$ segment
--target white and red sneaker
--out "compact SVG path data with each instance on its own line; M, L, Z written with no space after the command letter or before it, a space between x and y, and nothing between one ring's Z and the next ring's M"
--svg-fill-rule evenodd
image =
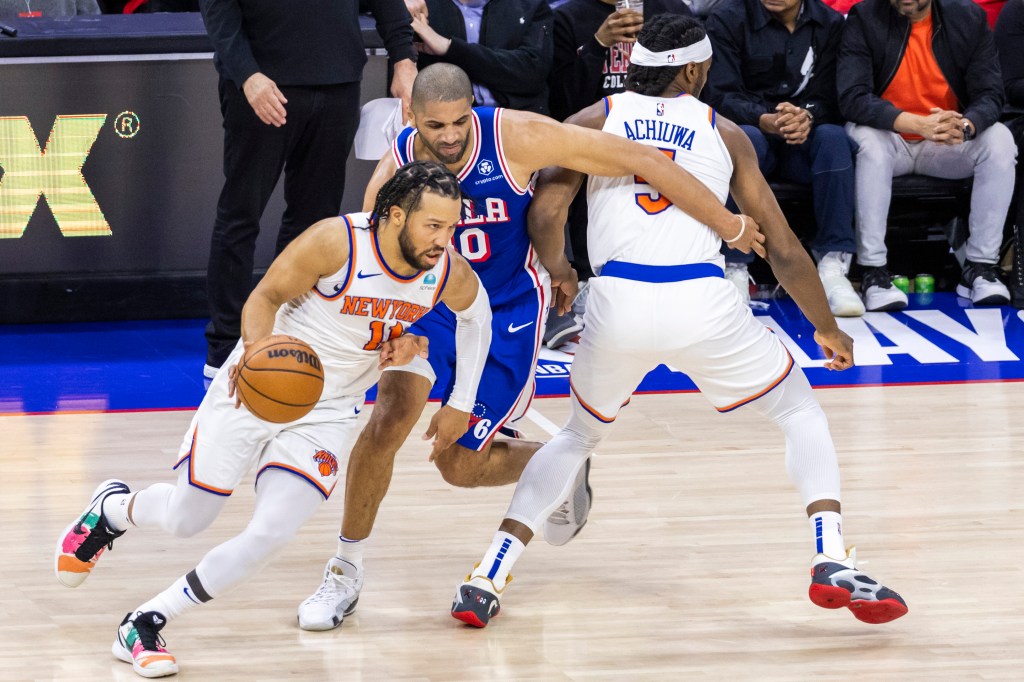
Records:
M856 550L850 547L844 560L838 560L820 553L813 558L811 572L812 582L809 588L809 598L815 604L824 608L833 609L847 607L857 619L870 624L880 624L892 621L906 614L908 610L906 603L898 593L882 585L856 568Z

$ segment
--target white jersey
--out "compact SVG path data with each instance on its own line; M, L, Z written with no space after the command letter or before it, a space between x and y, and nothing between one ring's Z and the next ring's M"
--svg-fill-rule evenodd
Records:
M291 335L306 341L318 354L324 367L325 383L322 399L360 395L378 381L379 346L385 341L398 337L437 303L441 296L450 272L450 255L447 249L433 268L406 278L395 273L384 260L378 243L376 230L369 229L369 213L341 216L347 225L350 250L348 262L337 272L319 280L310 291L281 307L276 318L274 333Z
M705 262L722 264L719 235L676 207L638 176L614 177L591 176L588 185L589 222L588 237L591 264L596 272L609 260L650 265L679 265ZM714 110L693 97L685 94L674 98L653 97L626 92L605 98L607 116L603 131L660 149L709 188L724 204L728 195L733 166L730 154L716 127Z

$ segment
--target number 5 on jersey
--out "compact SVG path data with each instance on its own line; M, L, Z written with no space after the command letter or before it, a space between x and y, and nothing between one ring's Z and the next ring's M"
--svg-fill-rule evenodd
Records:
M671 201L661 195L648 185L644 179L639 176L634 175L634 185L646 185L649 189L646 191L635 191L635 201L637 205L649 215L655 215L664 211L672 205ZM660 151L674 161L676 153L676 149L671 149L659 148Z

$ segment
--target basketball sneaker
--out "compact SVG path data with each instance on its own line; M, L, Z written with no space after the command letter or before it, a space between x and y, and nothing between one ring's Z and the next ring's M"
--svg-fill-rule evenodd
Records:
M906 603L898 593L884 586L857 569L855 547L847 549L847 557L840 562L823 554L816 555L812 561L811 575L812 579L809 591L809 600L821 607L831 609L847 607L857 619L870 624L882 624L896 619L909 612Z
M847 278L852 260L852 254L832 251L824 255L818 263L818 272L831 310L834 315L840 317L858 317L863 315L865 311L865 305Z
M500 612L500 606L499 597L512 581L512 576L508 575L504 588L498 589L492 581L485 576L477 576L467 575L465 579L459 586L451 608L451 614L455 619L472 626L479 628L485 627L491 618L496 617Z
M364 577L364 570L345 560L337 557L332 557L327 563L322 584L313 595L300 604L298 611L298 622L301 629L313 631L329 630L338 627L346 616L350 615L356 608Z
M993 264L975 262L967 260L964 265L961 282L957 286L956 291L957 295L971 300L973 304L978 306L997 305L1007 305L1010 301L1010 294L1008 289L999 279L997 275L997 266Z
M893 276L888 272L886 265L880 266L865 266L861 286L864 296L866 310L874 312L893 312L902 310L907 307L909 301L906 293L894 286L892 282Z
M121 661L132 664L134 670L138 675L148 678L162 677L176 674L179 670L175 657L164 648L165 642L159 633L166 623L166 619L159 611L127 613L118 630L117 637L112 646L112 654Z
M544 525L544 535L547 542L552 545L557 546L565 545L580 532L587 522L593 499L592 489L589 485L590 457L578 471L573 493L570 498L561 505L549 516Z
M54 566L57 579L66 587L77 587L86 579L105 550L112 549L113 541L125 532L112 529L102 511L103 502L110 494L126 494L130 492L129 487L123 481L111 479L101 483L95 491L84 511L64 531L59 538L55 551Z

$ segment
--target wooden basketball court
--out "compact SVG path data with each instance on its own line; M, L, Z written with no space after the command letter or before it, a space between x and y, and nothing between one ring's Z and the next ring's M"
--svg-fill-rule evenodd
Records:
M589 525L574 542L557 549L537 538L519 563L499 617L485 630L469 629L447 615L456 584L481 556L506 508L513 488L460 490L449 487L426 460L428 449L415 435L399 454L396 476L366 554L367 579L357 611L337 630L317 634L297 629L295 607L319 585L324 562L334 549L342 496L337 493L290 547L249 584L176 620L163 631L186 680L599 680L1024 679L1024 452L1024 383L979 384L818 390L841 454L846 539L858 546L862 569L903 594L911 609L906 617L881 627L862 624L847 611L825 611L806 599L812 543L798 495L785 477L782 436L750 410L718 417L697 394L637 396L620 417L617 432L597 452L591 478L596 500ZM0 680L135 680L133 671L109 654L116 627L125 613L192 568L206 550L236 533L250 517L252 485L242 484L215 525L195 539L181 540L153 531L132 531L117 541L88 582L76 590L63 588L53 576L53 544L99 481L116 474L135 486L174 479L169 469L191 415L188 411L3 417L0 421L0 509L4 517L7 563L0 579ZM563 423L569 405L566 398L535 401L539 422ZM525 424L527 436L545 438L537 422Z

